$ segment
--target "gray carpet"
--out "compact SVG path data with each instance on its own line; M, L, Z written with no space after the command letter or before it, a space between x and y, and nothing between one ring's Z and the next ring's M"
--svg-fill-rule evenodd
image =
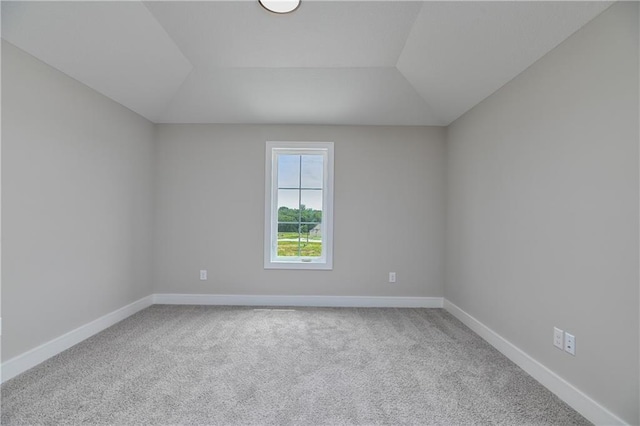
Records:
M586 420L450 315L441 309L296 308L292 311L260 310L246 307L175 306L154 305L2 385L2 424L94 424L139 425L149 424L230 425L321 425L381 424L460 425L481 424L534 425L550 424L559 425L589 424Z

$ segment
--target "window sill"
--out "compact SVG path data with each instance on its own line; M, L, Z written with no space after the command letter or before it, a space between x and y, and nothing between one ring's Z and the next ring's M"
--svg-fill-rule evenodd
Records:
M275 269L298 270L333 270L332 265L326 262L308 262L296 260L294 261L271 261L265 262L264 269Z

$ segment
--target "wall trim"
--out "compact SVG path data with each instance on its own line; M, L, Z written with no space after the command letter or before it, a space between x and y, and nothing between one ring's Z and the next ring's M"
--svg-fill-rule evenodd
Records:
M73 346L134 314L152 305L152 296L146 296L130 304L120 308L62 335L2 363L1 368L1 379L3 383Z
M406 308L442 308L444 299L440 297L401 297L369 296L322 296L290 295L237 295L215 294L153 294L153 304L196 305L259 306L298 306L321 307L383 307Z
M552 392L562 400L590 421L596 425L627 425L624 421L571 384L484 324L448 300L444 298L444 309L457 318L477 334Z

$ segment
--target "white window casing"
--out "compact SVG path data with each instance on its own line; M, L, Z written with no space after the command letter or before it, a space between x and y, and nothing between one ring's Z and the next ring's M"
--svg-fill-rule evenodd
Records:
M333 204L334 146L333 142L279 142L267 141L266 145L265 172L265 221L264 244L264 269L292 269L331 270L333 266ZM281 221L280 225L298 226L298 236L297 243L291 239L281 241L287 241L297 248L297 255L278 255L278 206L283 206L283 200L279 203L278 197L280 193L293 195L298 190L298 206L299 218L297 223ZM309 228L310 222L301 222L302 192L310 193L316 190L321 192L321 222L313 228ZM317 180L322 182L322 187L306 188L303 184L303 158L315 158L322 158L322 178ZM283 179L279 179L279 161L289 160L294 158L299 155L300 165L298 170L299 184L292 187L279 188L279 184ZM320 232L313 234L316 238L320 235L321 255L315 256L302 254L301 249L303 243L300 231L303 226L307 226L307 238L310 230L320 228Z

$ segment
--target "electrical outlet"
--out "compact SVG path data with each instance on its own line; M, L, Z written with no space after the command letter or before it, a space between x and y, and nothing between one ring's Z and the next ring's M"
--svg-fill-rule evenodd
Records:
M207 280L207 270L200 270L200 280Z
M575 356L576 347L576 343L575 336L567 332L566 334L565 332L564 346L564 350L570 354Z
M556 327L554 327L553 343L555 347L556 347L561 350L563 350L563 346L564 336L563 330L559 329Z
M395 283L396 281L396 273L394 272L390 272L389 275L389 283Z

